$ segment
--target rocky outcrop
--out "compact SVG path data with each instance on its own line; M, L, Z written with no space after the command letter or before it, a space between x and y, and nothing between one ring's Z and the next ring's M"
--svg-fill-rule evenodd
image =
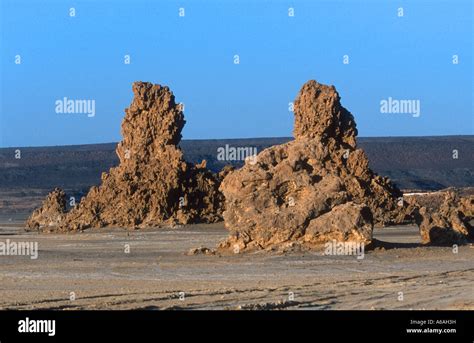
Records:
M348 241L355 242L361 242L367 244L371 242L372 238L372 226L373 220L371 211L366 205L359 205L352 202L349 202L335 207L329 212L325 213L311 221L307 228L303 237L304 242L316 245L330 241L344 242Z
M132 228L205 222L210 223L222 220L223 195L219 191L219 177L206 169L205 161L197 166L186 162L178 145L181 139L181 131L185 123L181 106L175 103L174 94L166 87L144 82L135 82L133 86L134 98L129 108L125 110L125 117L122 123L123 140L118 144L116 151L120 161L119 165L102 174L101 185L91 188L88 194L58 224L58 231L71 231L110 226Z
M370 169L368 160L364 152L356 146L357 130L353 115L341 105L339 95L334 87L320 84L315 81L309 81L302 88L294 104L294 141L266 149L257 156L256 163L246 163L242 169L228 173L220 187L226 198L224 217L226 226L231 232L231 236L220 245L220 249L248 250L253 249L262 249L294 242L310 245L323 243L335 239L346 241L351 240L367 243L371 241L373 223L381 225L392 222L399 217L399 200L401 193L388 179L374 174Z
M474 217L474 196L461 197L454 191L447 191L444 200L439 207L435 209L414 205L413 214L415 221L419 227L422 243L433 245L443 245L464 244L474 239L474 227L470 224Z
M29 229L47 231L52 229L56 227L63 221L66 214L66 199L64 191L62 189L56 188L50 193L44 201L41 207L35 210L28 219L26 224Z

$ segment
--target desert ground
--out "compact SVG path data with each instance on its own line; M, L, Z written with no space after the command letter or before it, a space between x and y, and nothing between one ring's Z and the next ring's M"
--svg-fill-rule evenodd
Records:
M187 255L190 249L198 247L214 248L228 234L222 223L207 225L192 225L171 229L155 229L135 231L120 229L103 229L74 234L44 234L28 233L23 230L25 215L18 214L0 217L0 241L38 241L38 258L34 260L27 256L0 256L0 309L152 309L375 309L474 309L474 246L468 245L460 246L456 254L451 247L420 247L417 226L403 226L375 229L374 236L380 243L380 247L366 252L362 260L353 256L325 256L322 252L253 253L222 256L216 255Z

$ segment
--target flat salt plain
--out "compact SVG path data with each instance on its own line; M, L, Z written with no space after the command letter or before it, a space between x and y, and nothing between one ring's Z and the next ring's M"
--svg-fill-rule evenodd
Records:
M374 230L374 238L387 243L385 247L366 252L363 260L352 256L323 256L322 252L256 253L223 256L201 255L187 256L189 249L202 246L213 248L228 235L223 223L208 225L189 225L174 229L157 229L138 231L118 229L94 230L77 234L45 234L27 233L23 231L23 216L0 218L0 241L38 241L38 259L33 260L28 256L0 256L0 309L59 309L64 310L89 309L322 309L474 309L474 247L470 245L460 246L456 254L451 247L420 247L417 227L411 226L388 227Z

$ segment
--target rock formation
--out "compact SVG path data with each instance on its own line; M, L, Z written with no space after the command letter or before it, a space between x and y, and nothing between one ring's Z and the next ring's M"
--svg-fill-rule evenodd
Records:
M231 232L230 237L220 245L220 249L246 250L267 248L298 241L307 246L317 245L335 239L341 241L354 241L368 243L372 240L373 223L381 225L393 222L400 216L398 203L402 194L388 179L374 174L370 169L368 160L364 152L356 147L357 128L352 114L341 105L339 95L334 87L320 84L315 81L309 81L302 88L294 104L294 140L285 144L271 147L263 151L257 156L256 163L246 163L243 168L229 173L219 187L226 197L224 216L226 226Z
M424 206L420 206L414 205L413 214L415 221L419 227L422 243L433 245L442 245L463 244L474 239L474 227L470 224L474 217L474 196L461 197L454 191L447 191L444 200L439 208L431 209Z
M38 230L42 229L46 231L56 227L63 221L66 214L66 200L64 190L57 188L50 193L44 201L41 207L35 210L31 215L27 221L27 227L31 229Z
M58 224L58 231L83 230L89 228L112 226L132 228L205 222L215 222L222 219L223 196L218 190L220 178L206 169L205 161L199 165L191 165L184 160L182 151L177 146L181 138L181 131L185 123L184 117L180 105L175 103L174 94L166 87L144 82L135 82L133 86L134 98L129 108L125 110L125 117L122 123L123 140L118 144L116 151L120 161L119 165L102 174L101 185L92 187L87 195ZM33 226L34 217L28 222ZM37 222L41 225L41 217Z

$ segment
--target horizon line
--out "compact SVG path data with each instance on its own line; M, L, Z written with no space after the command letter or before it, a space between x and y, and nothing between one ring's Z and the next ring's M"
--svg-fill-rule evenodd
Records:
M121 141L117 141L115 142L104 142L86 143L74 144L52 145L42 145L20 146L0 146L0 149L25 148L43 148L66 147L96 145L117 144ZM268 136L266 137L252 137L230 138L195 138L181 139L180 142L185 141L201 141L238 140L265 139L295 139L291 136ZM371 138L375 139L390 138L435 138L458 137L474 137L474 134L467 135L465 134L461 134L457 135L437 135L415 136L364 136L356 137L356 139L364 139Z

